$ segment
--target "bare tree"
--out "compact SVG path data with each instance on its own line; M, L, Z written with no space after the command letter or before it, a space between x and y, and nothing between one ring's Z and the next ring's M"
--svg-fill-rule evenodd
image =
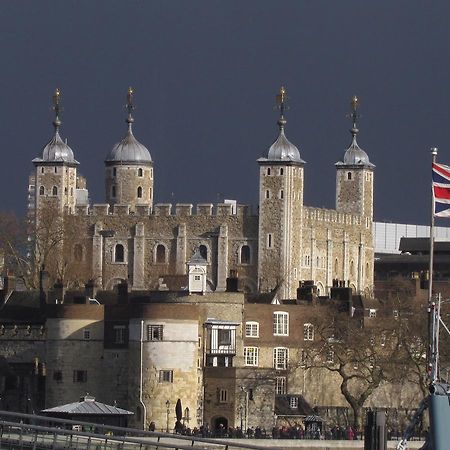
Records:
M337 303L332 302L314 322L316 337L315 343L310 347L308 355L304 364L305 368L315 368L330 371L340 376L340 388L341 392L353 411L353 425L359 429L362 425L362 414L364 405L368 399L383 382L395 381L397 371L392 363L398 352L400 341L395 329L392 325L392 321L384 319L385 305L379 304L377 319L368 319L372 322L364 327L364 317L352 317L346 312L341 311Z

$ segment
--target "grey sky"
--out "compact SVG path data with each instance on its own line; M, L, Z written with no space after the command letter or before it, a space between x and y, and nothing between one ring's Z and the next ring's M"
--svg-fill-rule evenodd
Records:
M429 222L430 146L440 147L439 161L450 164L450 41L449 37L450 5L448 1L245 1L4 1L0 2L0 83L2 158L0 169L0 208L25 211L27 176L32 167L30 162L52 136L50 100L56 86L61 87L64 107L62 135L68 138L95 202L103 202L103 160L108 150L125 133L125 96L128 85L135 87L135 136L150 149L155 165L155 201L160 202L216 202L218 198L235 198L244 203L257 204L257 158L267 151L277 134L274 95L283 83L291 100L286 131L289 139L299 147L302 158L307 161L305 172L305 204L334 208L335 178L334 165L350 142L348 111L351 95L357 94L361 102L359 143L376 165L375 219L414 223Z

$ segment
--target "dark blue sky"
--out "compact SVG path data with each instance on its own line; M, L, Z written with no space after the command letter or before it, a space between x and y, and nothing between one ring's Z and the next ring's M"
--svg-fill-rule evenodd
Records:
M429 222L430 146L440 147L439 161L450 164L450 40L449 36L450 4L447 0L423 1L245 1L5 1L0 2L0 84L2 159L0 170L0 209L25 211L27 176L32 168L30 161L39 154L52 134L51 95L57 85L62 91L64 108L62 134L68 138L95 202L103 202L103 159L110 148L125 133L125 96L128 85L135 87L135 136L150 149L155 165L155 201L160 202L216 202L218 198L235 198L244 203L256 204L258 184L256 159L265 153L277 134L274 96L282 83L291 97L286 136L298 146L305 165L305 204L334 208L336 162L350 142L348 111L351 95L357 94L361 102L360 143L377 167L375 182L375 219L413 223Z

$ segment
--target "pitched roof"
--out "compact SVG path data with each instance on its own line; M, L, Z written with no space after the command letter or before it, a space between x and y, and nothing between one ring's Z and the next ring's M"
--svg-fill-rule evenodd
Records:
M47 414L58 413L56 414L86 415L133 415L134 413L120 408L95 401L95 398L87 396L81 398L79 402L71 403L43 410L40 412Z

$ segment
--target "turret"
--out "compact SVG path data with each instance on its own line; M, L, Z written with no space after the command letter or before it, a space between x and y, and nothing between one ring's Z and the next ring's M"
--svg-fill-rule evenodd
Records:
M134 120L132 113L134 109L133 98L133 90L130 86L127 96L127 104L128 116L126 120L128 127L125 137L117 144L112 149L108 154L105 160L105 165L106 175L105 179L106 193L106 203L115 204L130 205L132 211L136 205L147 205L152 206L153 202L153 162L149 150L135 138L132 127Z
M67 140L62 139L59 131L62 123L60 119L61 105L61 93L59 89L56 89L53 99L53 109L55 113L55 118L53 122L54 130L54 134L52 138L45 146L42 153L42 157L36 158L32 161L35 167L35 203L36 211L39 211L45 203L53 208L57 208L61 212L67 208L70 211L74 211L76 199L77 167L79 163L74 158L74 153L67 143Z
M270 148L266 157L257 160L260 167L259 206L259 239L258 254L259 290L263 292L278 289L282 298L295 298L295 290L298 284L301 257L300 253L302 233L303 189L303 167L305 163L301 158L298 148L288 140L285 134L286 119L284 115L286 107L286 90L282 87L276 98L280 116L278 120L279 134L277 138Z
M336 179L336 207L337 211L342 212L363 215L370 224L373 220L373 174L375 165L371 163L367 154L364 150L360 148L357 142L356 137L358 133L357 122L359 118L357 111L359 105L358 98L354 96L351 102L351 111L352 127L350 131L352 138L351 144L346 150L341 160L335 164L337 170Z

